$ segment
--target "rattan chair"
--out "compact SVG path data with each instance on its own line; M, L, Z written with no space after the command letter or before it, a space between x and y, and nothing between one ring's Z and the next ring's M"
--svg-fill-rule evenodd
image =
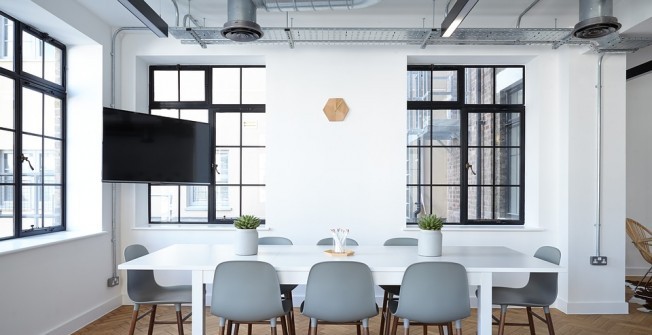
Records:
M634 290L635 295L641 291L645 291L652 279L652 232L647 228L633 219L627 218L626 221L626 231L632 242L639 252L645 261L647 261L651 266L639 281Z
M152 270L127 270L127 292L129 297L134 303L130 327L129 331L129 335L133 335L135 330L136 322L149 314L150 316L148 334L152 334L154 324L177 324L179 334L184 335L183 324L190 316L190 313L183 318L181 308L181 304L191 304L192 289L190 285L164 286L159 285L156 281ZM171 304L175 306L176 312L176 322L172 321L156 321L155 318L158 304ZM138 244L134 244L127 247L124 252L125 261L129 261L146 255L150 252L143 246ZM148 304L152 306L150 310L140 315L139 314L140 308L142 304Z

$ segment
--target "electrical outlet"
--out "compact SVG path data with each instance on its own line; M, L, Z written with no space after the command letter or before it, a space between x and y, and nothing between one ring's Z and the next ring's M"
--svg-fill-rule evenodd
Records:
M605 256L592 256L591 255L590 260L591 265L607 265L607 257Z
M115 276L116 277L112 277L107 280L107 286L109 287L113 287L119 285L119 277Z

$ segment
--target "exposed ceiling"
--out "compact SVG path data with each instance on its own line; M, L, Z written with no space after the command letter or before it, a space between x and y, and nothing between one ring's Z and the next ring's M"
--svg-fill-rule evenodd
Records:
M491 45L517 45L548 44L555 48L565 44L586 44L596 51L634 51L652 44L652 19L636 26L624 24L620 32L597 41L577 39L569 35L579 19L579 0L541 0L528 11L523 13L535 0L480 0L452 38L442 39L434 29L438 29L444 17L447 5L451 7L455 1L441 0L384 0L370 7L346 11L269 12L259 9L256 17L265 34L260 40L248 43L271 44L282 44L293 48L295 44L350 44L385 45L390 44L425 46L442 44ZM223 45L236 43L222 37L219 32L227 19L227 0L176 0L179 9L178 17L172 0L144 0L170 25L170 35L184 44L198 44L204 47L211 44ZM114 27L143 27L142 23L117 1L76 0ZM618 5L627 6L626 0L614 0L614 16L618 16ZM201 27L183 19L187 14L196 19ZM523 14L519 28L517 28L518 17Z

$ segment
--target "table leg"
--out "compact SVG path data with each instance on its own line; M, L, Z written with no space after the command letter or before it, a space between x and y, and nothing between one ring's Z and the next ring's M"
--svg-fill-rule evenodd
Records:
M490 272L480 274L480 280L477 311L478 319L477 329L478 331L478 335L491 335L492 333L492 285L492 273Z
M197 270L193 270L192 273L192 334L205 334L205 318L204 314L205 298L203 280L203 271Z

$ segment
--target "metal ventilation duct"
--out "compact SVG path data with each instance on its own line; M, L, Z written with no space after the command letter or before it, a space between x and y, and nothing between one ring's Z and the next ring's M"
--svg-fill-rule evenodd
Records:
M224 25L221 33L223 37L238 42L248 42L260 39L263 35L263 31L260 26L256 23L256 9L260 8L270 12L297 11L306 11L329 10L344 9L348 10L367 7L378 3L382 0L228 0L227 6L228 14L228 20Z
M573 33L575 37L586 39L594 39L606 36L620 29L621 25L618 21L617 18L612 16L613 8L612 0L580 0L580 9L579 13L580 17L580 22L575 25Z

